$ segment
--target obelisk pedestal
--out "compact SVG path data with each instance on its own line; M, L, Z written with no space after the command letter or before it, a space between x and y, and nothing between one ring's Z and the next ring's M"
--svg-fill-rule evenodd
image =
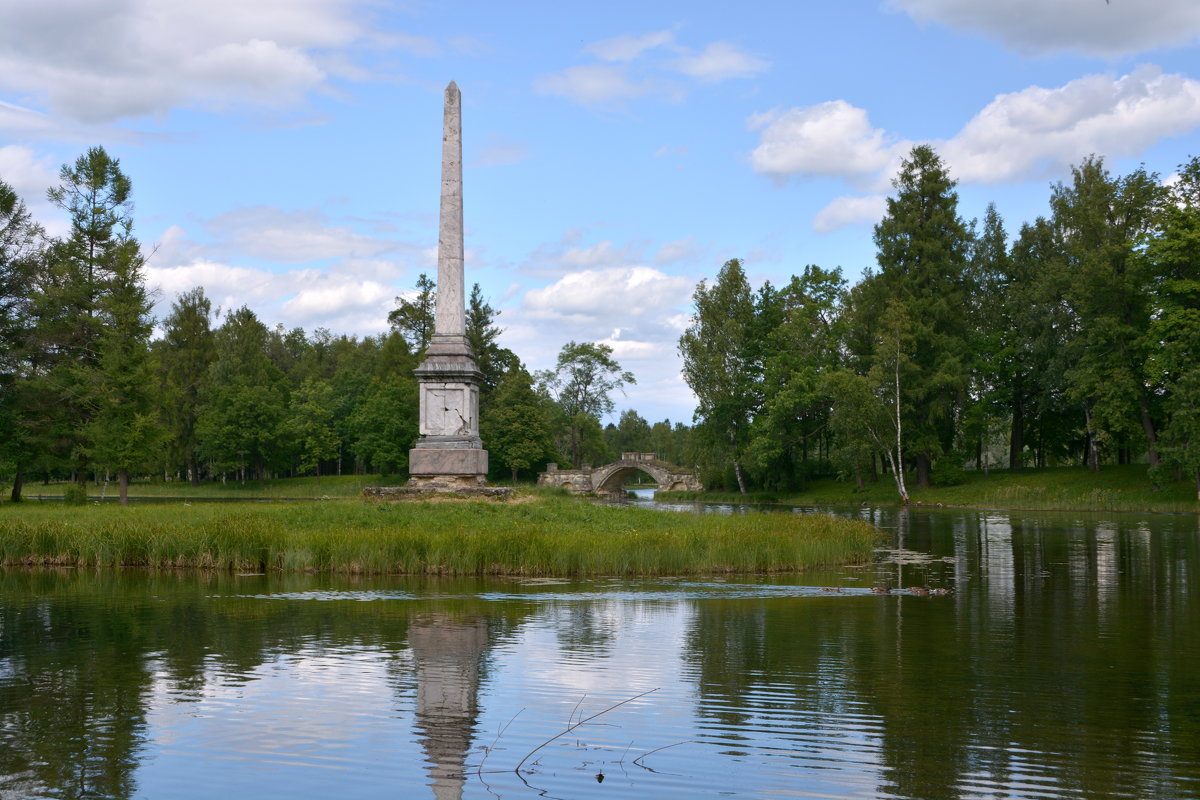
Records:
M482 376L475 363L465 335L462 167L461 154L461 97L453 80L445 90L444 127L438 263L434 332L423 362L415 371L419 383L419 440L409 454L410 486L445 491L486 485L488 454L482 447L478 426L479 388Z

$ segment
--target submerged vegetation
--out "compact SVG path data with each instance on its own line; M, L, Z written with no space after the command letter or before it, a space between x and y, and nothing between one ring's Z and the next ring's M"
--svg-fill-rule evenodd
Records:
M418 501L383 505L345 499L314 503L117 506L7 506L0 518L0 565L52 565L78 567L200 568L239 571L307 571L365 574L518 575L574 577L592 575L633 576L781 572L867 560L877 532L868 523L822 515L688 515L625 507L600 506L567 498L526 495L513 501Z

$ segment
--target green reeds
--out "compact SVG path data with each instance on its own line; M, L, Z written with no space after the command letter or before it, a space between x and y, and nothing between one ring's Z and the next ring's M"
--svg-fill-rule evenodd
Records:
M349 499L319 503L54 507L11 504L0 511L0 565L131 566L259 571L268 570L377 574L613 576L783 572L862 561L869 556L877 532L869 524L822 515L772 514L734 515L694 515L625 507L605 507L566 498L542 497L511 502L471 501L372 504Z

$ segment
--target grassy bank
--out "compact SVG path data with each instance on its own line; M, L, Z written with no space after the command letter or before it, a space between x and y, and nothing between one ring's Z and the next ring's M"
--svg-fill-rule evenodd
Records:
M1154 488L1143 465L1104 466L1098 474L1081 467L1064 467L965 473L962 484L921 489L909 486L913 503L961 507L1057 510L1135 511L1200 512L1194 483L1186 480ZM695 499L713 501L780 503L807 505L898 505L898 496L891 476L881 476L879 481L857 491L853 483L828 479L815 481L802 493L755 493L745 496L734 493L662 493L661 498Z
M263 482L251 480L243 484L233 480L223 483L206 481L195 487L184 481L132 481L129 487L129 496L137 498L232 499L305 499L347 497L358 497L364 488L375 486L403 485L406 479L400 476L360 475L286 478L269 479ZM27 483L23 489L23 496L28 499L42 497L61 497L68 484L62 482L48 483ZM118 496L118 485L114 480L105 488L90 482L87 487L89 499L99 499L103 491L108 499Z
M380 505L349 499L315 503L128 506L7 504L0 512L0 565L195 567L250 572L269 570L385 574L617 576L777 572L863 561L869 556L876 532L869 524L819 515L689 515L626 507L605 507L569 498L527 495L515 501L422 501Z

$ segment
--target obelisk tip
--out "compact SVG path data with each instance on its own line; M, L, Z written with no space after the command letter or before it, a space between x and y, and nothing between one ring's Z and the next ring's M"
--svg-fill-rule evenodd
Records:
M446 94L456 94L460 92L457 86L455 81L452 80L446 88Z

